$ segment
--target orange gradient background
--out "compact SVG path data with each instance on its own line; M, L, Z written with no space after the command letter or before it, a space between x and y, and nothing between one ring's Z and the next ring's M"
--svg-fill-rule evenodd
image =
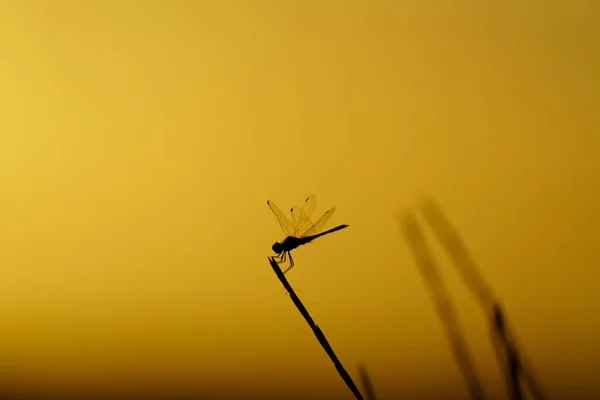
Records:
M551 399L572 399L573 392L600 395L600 296L600 113L600 7L597 1L512 1L503 5L462 0L448 1L68 1L4 1L0 6L0 359L0 394L148 396L153 394L194 395L203 398L313 398L348 399L352 396L269 266L270 246L284 237L265 200L272 199L282 210L298 204L310 193L317 193L317 214L337 205L330 227L346 222L350 227L294 251L296 266L287 276L357 384L356 364L365 362L379 398L465 398L467 394L432 303L398 226L397 213L414 210L424 194L435 198L457 229L504 305L518 339ZM437 242L430 241L458 307L468 342L490 398L505 398L504 385L489 340L489 325Z

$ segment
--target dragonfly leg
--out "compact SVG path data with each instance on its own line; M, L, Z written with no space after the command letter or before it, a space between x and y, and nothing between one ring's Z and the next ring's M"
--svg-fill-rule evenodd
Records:
M288 252L288 254L290 261L290 266L282 273L284 274L290 270L294 265L293 259L290 252Z

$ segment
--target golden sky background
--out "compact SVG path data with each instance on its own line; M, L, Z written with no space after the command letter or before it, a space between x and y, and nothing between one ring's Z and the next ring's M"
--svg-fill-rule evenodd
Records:
M429 295L398 225L397 214L416 210L422 196L433 196L454 224L505 307L511 323L544 388L553 399L570 399L574 389L599 394L600 225L600 78L600 6L596 0L481 2L466 0L352 1L41 1L0 1L0 262L0 392L80 393L89 388L124 394L194 391L215 396L254 395L261 398L352 397L268 264L272 243L284 237L265 200L272 199L282 210L301 203L308 194L317 193L317 214L337 205L330 227L346 222L350 227L293 252L296 266L287 277L357 383L356 364L365 362L380 398L428 398L444 391L466 398L466 392ZM468 341L488 394L504 397L504 387L488 338L488 324L439 245L428 236L457 304Z

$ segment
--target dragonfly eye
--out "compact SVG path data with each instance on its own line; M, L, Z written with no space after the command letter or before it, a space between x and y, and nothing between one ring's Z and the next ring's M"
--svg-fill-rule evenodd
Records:
M275 242L277 243L273 244L272 249L275 253L279 254L283 251L282 246L279 242Z

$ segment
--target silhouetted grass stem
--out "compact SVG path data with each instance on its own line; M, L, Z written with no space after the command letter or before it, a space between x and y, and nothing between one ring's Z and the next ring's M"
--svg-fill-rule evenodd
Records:
M364 400L360 392L345 369L344 368L332 349L323 333L313 320L285 277L279 266L273 257L268 257L270 264L278 278L288 292L294 304L310 326L321 345L330 358L339 374L353 394L359 400Z

